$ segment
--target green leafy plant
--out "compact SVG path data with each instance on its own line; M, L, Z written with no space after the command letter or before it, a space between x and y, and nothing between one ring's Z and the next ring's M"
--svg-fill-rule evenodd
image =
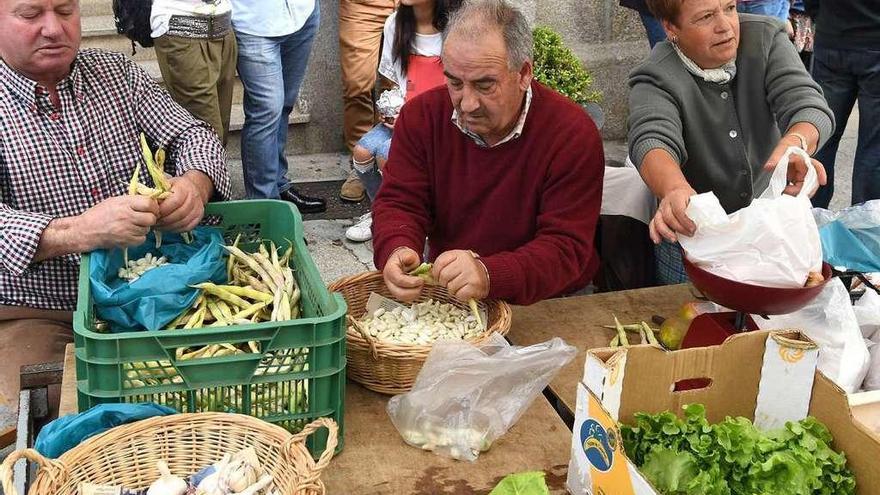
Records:
M533 30L534 46L534 74L536 79L543 84L566 96L575 102L582 105L591 102L597 102L601 100L601 93L592 89L593 82L592 77L583 67L580 60L575 55L564 43L560 35L548 27L538 27Z
M831 449L832 436L825 426L812 417L796 422L788 422L783 429L767 432L759 431L747 418L729 418L712 426L706 419L704 405L692 404L684 407L684 420L669 412L652 415L642 413L636 414L634 425L621 427L621 433L626 453L653 485L664 495L736 495L743 494L766 495L850 495L855 493L855 479L847 467L845 455Z
M508 475L491 491L489 495L549 495L549 490L545 481L545 473L541 471L532 471Z

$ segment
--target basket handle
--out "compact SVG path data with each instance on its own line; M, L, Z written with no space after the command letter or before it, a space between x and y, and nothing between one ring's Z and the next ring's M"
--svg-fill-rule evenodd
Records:
M14 471L14 466L17 461L23 458L27 459L38 464L39 468L44 470L49 477L53 485L66 476L67 470L64 464L60 461L47 458L43 456L37 451L33 449L21 449L13 452L5 459L0 467L0 483L2 483L3 492L7 495L18 495L17 490L15 489L13 477Z
M361 323L350 315L347 315L347 319L359 334L365 339L369 346L372 357L376 360L378 359L378 350L377 352L375 341L362 326Z
M299 432L293 435L285 444L285 452L292 453L293 446L297 443L304 443L307 437L322 427L329 430L327 442L325 449L314 466L314 471L316 476L320 474L327 466L334 455L336 447L338 443L338 427L336 422L329 418L318 418L307 425Z

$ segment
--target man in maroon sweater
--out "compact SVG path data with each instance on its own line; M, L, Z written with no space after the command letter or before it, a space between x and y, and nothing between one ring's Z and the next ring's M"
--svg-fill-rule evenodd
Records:
M421 291L423 280L406 274L420 263L427 236L434 278L459 300L497 298L521 305L579 290L589 284L599 265L593 242L600 209L604 163L602 142L595 126L583 109L566 98L532 80L532 36L524 15L501 0L475 0L468 2L449 18L442 55L448 86L428 91L406 104L398 118L381 189L373 206L374 260L392 294L403 301L415 299Z

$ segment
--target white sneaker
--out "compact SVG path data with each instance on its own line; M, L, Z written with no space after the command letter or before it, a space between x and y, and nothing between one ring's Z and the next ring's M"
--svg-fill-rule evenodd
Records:
M372 223L372 216L370 211L360 217L357 222L346 230L345 235L348 240L355 242L364 242L370 240L372 237L371 229Z

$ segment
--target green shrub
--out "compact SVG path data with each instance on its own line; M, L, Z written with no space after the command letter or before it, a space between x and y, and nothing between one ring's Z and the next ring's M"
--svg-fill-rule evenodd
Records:
M569 48L565 46L560 35L548 27L538 27L533 30L534 44L534 74L536 79L543 84L568 97L575 102L582 105L589 102L597 102L601 100L601 93L592 89L592 77L583 67L580 61Z

